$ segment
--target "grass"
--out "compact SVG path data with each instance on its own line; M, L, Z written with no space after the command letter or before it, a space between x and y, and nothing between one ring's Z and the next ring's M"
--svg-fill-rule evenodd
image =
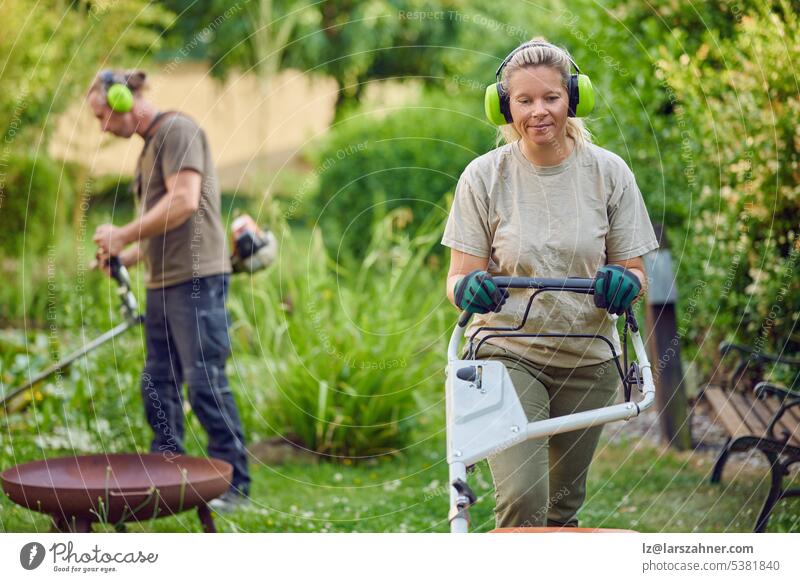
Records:
M253 465L253 504L227 516L216 516L218 530L230 532L447 532L447 468L443 458L444 444L440 434L417 442L405 456L355 464L323 463L317 465L294 462L276 466ZM603 443L590 472L587 502L579 515L583 526L633 529L644 532L749 532L757 515L768 485L765 472L743 470L733 459L720 486L708 485L712 457L695 453L684 453L628 442ZM469 479L480 500L471 512L473 531L487 531L493 528L493 488L487 465L482 462ZM0 532L41 532L49 530L49 518L14 505L4 497L0 502ZM180 515L128 525L128 531L165 532L200 532L200 523L192 511ZM780 503L770 523L770 532L797 531L800 526L800 500L787 500Z

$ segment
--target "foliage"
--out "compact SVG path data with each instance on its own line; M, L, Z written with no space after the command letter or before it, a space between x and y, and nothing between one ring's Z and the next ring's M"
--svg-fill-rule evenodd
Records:
M247 388L247 405L259 419L249 424L269 427L268 432L289 435L310 449L331 456L361 457L402 451L441 381L442 341L448 315L455 315L441 292L444 273L427 262L431 247L438 244L440 221L428 221L425 230L412 239L393 228L396 213L389 213L374 234L364 262L354 269L337 268L328 258L318 230L304 249L286 230L280 240L283 247L278 273L269 273L270 282L237 280L229 306L234 324L231 334L238 349L234 352L235 369Z
M46 156L38 158L32 156L12 154L8 158L3 181L0 184L0 199L3 208L0 214L0 247L5 256L17 256L23 251L35 255L42 255L55 243L54 232L58 232L65 225L67 212L73 200L72 184L71 180L62 178L60 169L56 163Z
M337 255L363 257L368 243L363 234L390 212L402 208L404 212L395 216L412 235L427 215L434 214L442 220L446 217L449 205L445 200L445 194L452 191L462 171L472 159L491 149L495 132L482 118L474 103L460 102L442 94L430 94L424 100L424 105L406 106L388 110L383 119L371 114L353 115L335 126L323 146L317 152L315 158L319 181L311 218L322 225L331 251Z
M460 19L449 15L479 10L490 4L482 0L380 0L368 2L357 0L310 2L254 0L242 5L218 0L201 0L188 7L175 0L166 0L164 5L181 14L164 55L180 52L211 60L213 75L224 77L235 69L254 70L264 84L278 70L289 67L333 77L340 87L336 109L358 102L371 81L390 78L413 78L436 85L446 76L448 53L461 53L460 35L465 29ZM199 39L196 30L206 31Z
M0 22L0 54L5 55L0 77L6 90L0 94L0 130L16 126L18 135L23 130L40 156L55 116L83 93L98 69L108 66L138 65L159 43L161 33L171 22L170 14L160 6L145 0L116 0L112 2L95 2L87 0L72 2L61 0L45 3L28 0L7 0L3 4Z
M789 3L760 2L749 12L742 14L731 38L719 41L714 31L707 31L702 45L693 54L664 56L659 64L680 97L680 109L699 136L697 159L701 188L697 203L699 209L687 226L694 244L682 272L696 283L696 293L703 308L696 311L694 322L712 346L731 335L766 351L794 353L800 348L797 324L800 311L800 280L797 276L800 247L797 218L800 214L798 191L800 148L797 120L800 115L800 98L794 78L787 74L800 57L800 29L797 15Z

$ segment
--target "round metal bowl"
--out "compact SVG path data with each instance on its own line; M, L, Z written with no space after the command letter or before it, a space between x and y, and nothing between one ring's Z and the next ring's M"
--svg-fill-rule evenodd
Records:
M218 459L191 457L182 455L169 457L159 454L103 454L55 458L21 464L6 470L0 476L4 492L12 501L29 509L51 515L56 531L90 531L93 521L121 526L124 522L146 520L197 508L205 531L216 531L206 503L225 492L230 486L232 475L232 465Z

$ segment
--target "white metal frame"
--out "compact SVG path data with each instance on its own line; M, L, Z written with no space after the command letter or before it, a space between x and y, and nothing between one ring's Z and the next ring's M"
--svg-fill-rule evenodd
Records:
M470 500L463 492L459 493L452 485L458 480L467 481L467 467L523 441L601 425L634 417L651 406L655 400L655 387L651 367L639 332L630 330L631 338L642 380L642 399L569 415L532 422L528 421L506 368L501 361L485 360L462 360L458 358L458 350L465 328L458 324L453 331L448 348L448 362L446 370L447 460L449 467L451 533L466 533L469 526L468 512ZM457 371L473 367L479 377L472 381L458 378Z

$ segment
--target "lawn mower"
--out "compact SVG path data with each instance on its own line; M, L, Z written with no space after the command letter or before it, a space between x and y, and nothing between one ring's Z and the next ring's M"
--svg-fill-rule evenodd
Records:
M622 365L612 342L604 336L583 334L529 333L522 331L535 298L543 292L570 292L590 295L594 293L593 278L550 278L494 277L494 281L500 289L533 289L520 323L514 327L480 327L470 335L466 360L459 358L459 347L471 314L464 311L453 331L448 348L446 391L447 459L449 469L450 499L449 524L452 533L467 533L469 526L469 509L478 499L467 483L468 468L489 457L524 441L597 426L634 417L653 405L655 398L655 388L651 368L632 308L626 310L622 340L623 361ZM533 422L528 421L505 365L501 361L472 359L483 343L493 338L512 337L567 337L586 338L603 342L609 347L623 386L625 402L601 408ZM512 528L518 532L575 531L579 528ZM627 340L629 332L637 360L628 363ZM634 386L643 397L635 403L631 397ZM591 529L581 531L621 531Z

